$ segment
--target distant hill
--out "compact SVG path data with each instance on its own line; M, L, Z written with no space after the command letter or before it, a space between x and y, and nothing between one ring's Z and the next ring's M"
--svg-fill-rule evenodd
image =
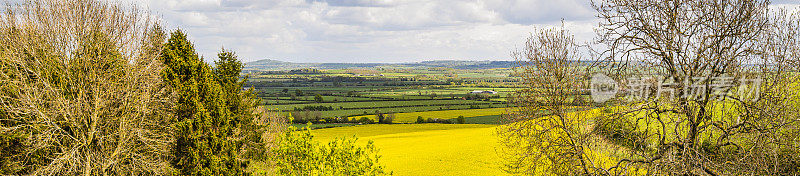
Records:
M341 69L362 68L385 67L419 67L423 68L438 67L442 67L460 69L480 69L503 68L510 68L515 66L514 61L469 61L447 60L427 61L408 63L300 63L288 62L265 59L246 63L244 70L288 70L305 68L324 69Z
M313 67L313 65L306 63L296 63L279 61L267 59L263 60L262 60L251 62L249 62L245 63L245 70L253 70L257 69L266 70L286 70L302 68L309 68Z

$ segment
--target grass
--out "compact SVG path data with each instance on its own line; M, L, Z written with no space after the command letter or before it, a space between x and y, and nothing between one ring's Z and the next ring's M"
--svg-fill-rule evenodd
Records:
M485 116L469 117L465 117L465 123L468 124L500 124L500 115L488 115L490 116Z
M369 140L373 141L380 150L379 154L383 156L379 161L395 174L400 176L407 175L421 176L426 175L505 175L499 168L500 159L495 152L495 148L498 144L494 134L496 125L466 124L376 124L368 125L311 130L317 141L326 142L337 137L357 136L362 144Z
M487 116L498 115L506 113L506 108L491 108L487 109L474 109L454 110L432 111L418 112L400 113L396 113L395 116L394 123L412 123L416 122L416 119L420 116L425 119L430 118L449 119L453 119L463 115L466 118L474 117ZM375 115L364 115L360 116L355 116L350 118L359 119L365 117L372 119L376 119Z
M443 109L446 110L447 108L449 106L450 109L461 110L475 110L473 109L469 109L472 105L448 105L448 106L427 106L407 107L380 108L370 109L355 109L343 110L323 111L319 111L321 118L332 117L348 117L355 116L359 118L363 116L368 118L375 119L375 111L377 110L382 113L394 113L398 114L402 113L421 112L439 112ZM482 108L488 108L499 107L503 105L494 105L486 104L484 105L478 105L475 107ZM408 123L416 121L416 116L415 115L413 121L405 122L403 123ZM365 111L368 115L363 115ZM267 106L269 108L273 106Z

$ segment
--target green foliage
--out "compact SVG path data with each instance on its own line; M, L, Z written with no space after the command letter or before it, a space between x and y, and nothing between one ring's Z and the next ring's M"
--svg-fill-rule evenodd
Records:
M384 114L380 113L377 113L376 115L376 119L378 119L378 123L383 123L385 118Z
M394 119L394 113L389 113L389 114L382 115L384 114L379 114L379 123L386 124L392 124Z
M464 124L465 122L465 117L463 116L459 116L457 119L457 123L460 124Z
M452 123L454 122L449 119L432 118L427 118L425 121L425 123L437 123L450 124L454 124Z
M219 60L215 61L215 68L213 68L214 77L222 88L225 94L226 105L231 113L235 116L247 117L247 114L243 111L252 110L255 104L248 100L255 99L251 91L241 92L242 89L247 79L247 77L241 80L239 79L243 65L237 58L234 52L223 49L218 55Z
M234 135L243 119L241 95L232 92L239 92L240 90L232 90L240 86L237 69L241 70L241 64L234 61L231 53L221 53L220 67L212 72L210 66L202 61L198 56L183 32L179 30L172 33L162 52L161 59L166 66L161 75L178 96L177 104L174 108L178 121L174 125L176 142L172 164L183 175L244 175L243 169L244 161L237 158L241 141L235 139Z
M378 161L380 157L377 153L378 151L370 140L367 145L362 147L356 145L357 138L338 138L326 144L320 144L314 141L310 129L306 127L301 131L296 131L291 126L273 152L276 153L275 160L277 173L284 175L392 175L384 170L384 166L379 165Z
M252 88L244 91L244 86L248 80L249 76L241 76L241 72L244 65L237 57L235 53L223 48L218 55L219 60L215 61L214 75L217 81L222 86L226 96L226 105L231 113L233 121L232 125L238 128L238 136L233 139L238 139L239 145L240 160L247 162L254 161L262 161L267 159L266 155L269 144L262 140L262 135L269 132L269 124L257 124L254 120L256 115L268 115L261 111L256 112L256 106L259 104L258 99ZM283 91L288 93L288 88ZM262 119L257 121L264 121Z
M378 123L385 124L390 124L393 122L394 118L394 113L387 113L389 114L380 113L380 112L376 110L376 118L378 121Z
M316 102L320 103L324 101L323 97L319 94L315 94L314 98L315 102Z
M14 158L15 155L18 155L24 152L26 148L23 144L25 137L18 133L0 133L0 151L0 173L18 173L24 169L25 169L22 161Z
M636 124L625 118L617 118L611 119L604 116L600 116L595 119L598 123L594 126L594 130L600 135L611 141L614 144L622 146L627 147L634 150L641 151L646 149L646 145L645 134L635 129Z
M421 124L419 123L425 123L425 118L424 120L422 116L418 116L418 118L417 118L415 123Z
M366 117L362 117L356 121L359 123L366 124L371 124L375 122L371 119Z

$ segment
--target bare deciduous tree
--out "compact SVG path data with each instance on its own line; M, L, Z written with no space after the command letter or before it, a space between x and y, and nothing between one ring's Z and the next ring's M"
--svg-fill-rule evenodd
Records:
M16 141L18 148L3 148L4 173L13 174L54 175L163 175L172 173L169 164L169 145L173 144L170 127L172 116L170 110L174 98L159 76L162 65L157 59L164 39L164 34L149 14L136 8L92 0L61 1L57 0L27 1L16 4L7 4L0 15L0 125L0 134Z
M651 174L710 175L766 175L799 173L797 159L800 154L798 143L798 94L796 67L791 62L797 55L797 16L784 12L770 13L768 0L679 0L665 1L601 0L592 2L601 21L599 26L600 42L609 48L604 55L609 63L608 72L619 78L645 78L653 76L658 84L629 81L627 87L637 87L642 96L633 99L621 98L614 114L609 116L611 123L625 122L637 135L622 138L636 138L639 147L617 152L619 161L611 167L599 169L606 174L627 174L633 170L642 169ZM669 91L654 91L641 86L655 88Z
M520 66L525 87L513 100L519 108L512 112L510 124L500 128L499 132L508 160L508 171L527 174L637 175L641 174L662 175L667 174L690 175L795 175L800 172L800 96L800 78L797 61L800 56L800 15L782 9L772 12L768 0L639 0L598 0L591 3L598 13L599 20L597 48L603 48L602 52L596 53L598 61L579 65L582 59L571 38L564 36L563 31L540 31L527 41L525 50L512 54L524 63ZM586 87L585 76L594 72L604 73L618 81L618 95L602 105L601 111L594 110L580 116L568 113L570 99L577 96L568 92L577 92ZM576 110L586 110L586 105Z
M523 79L524 88L513 95L513 102L518 108L513 108L504 119L508 124L500 127L497 131L503 145L501 152L507 161L504 168L507 172L532 175L539 173L549 173L569 175L577 173L589 173L592 165L592 156L587 152L591 139L590 133L591 129L588 123L589 115L583 114L587 107L583 93L585 89L584 77L588 67L582 64L585 59L579 46L569 32L563 28L558 29L552 28L537 31L528 38L523 49L512 53L512 57L518 62L519 66L516 71Z
M255 175L276 175L274 165L275 167L274 159L276 155L274 150L281 140L281 135L285 133L288 128L289 120L282 114L278 111L270 111L263 107L253 108L254 122L259 127L252 131L244 131L241 133L249 133L248 137L254 137L259 138L254 140L244 140L247 141L242 150L244 154L244 158L250 159L251 163L249 167L251 173Z

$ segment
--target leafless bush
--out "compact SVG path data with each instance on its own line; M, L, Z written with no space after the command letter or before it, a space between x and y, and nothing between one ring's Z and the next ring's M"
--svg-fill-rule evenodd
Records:
M254 118L253 120L257 127L256 129L243 129L246 130L253 130L242 132L253 134L259 139L253 140L244 140L248 141L243 148L244 158L250 159L252 163L250 167L251 173L258 175L275 175L273 158L275 157L274 148L279 144L281 136L288 130L288 124L290 123L286 117L277 111L270 111L263 107L258 107L253 110Z
M16 4L7 4L0 15L0 125L1 135L18 137L21 147L16 150L3 147L5 165L0 167L14 169L5 171L11 174L55 175L163 175L171 173L168 156L172 138L169 125L173 119L170 109L175 99L158 75L163 65L157 60L164 37L164 33L150 16L137 8L90 0L61 1L57 0L27 1Z

